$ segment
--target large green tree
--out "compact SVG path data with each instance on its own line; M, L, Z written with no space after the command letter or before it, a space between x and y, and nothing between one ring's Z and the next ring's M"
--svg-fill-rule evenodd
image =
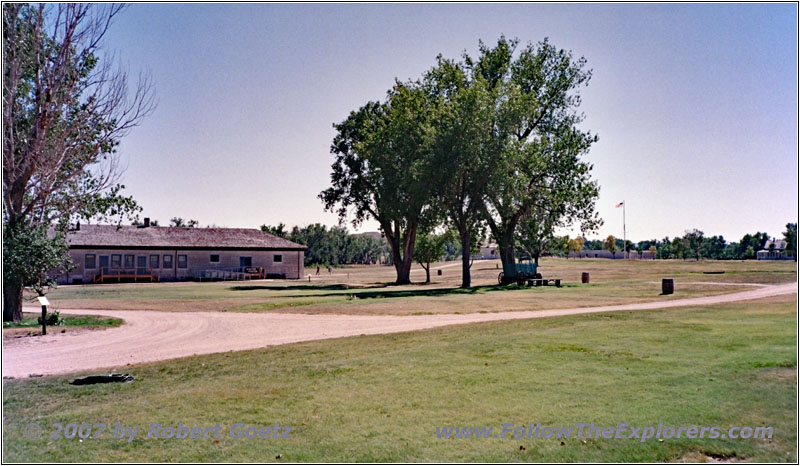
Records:
M19 250L34 244L42 245L42 232L47 232L53 247L47 250L66 252L64 245L68 223L73 219L120 215L135 212L137 207L132 198L122 196L116 152L120 139L154 109L154 95L148 79L141 79L133 95L128 94L127 74L116 69L111 61L101 59L100 46L109 25L123 7L115 5L4 3L3 11L3 240ZM42 283L36 277L46 281L39 272L43 261L17 256L4 260L3 320L21 320L22 291L26 287L41 288Z
M497 142L490 137L489 129L493 124L493 102L486 83L482 76L472 76L464 64L439 57L436 66L426 74L423 84L424 89L431 94L431 101L436 103L432 121L434 136L433 146L437 203L443 210L446 220L458 234L462 251L470 251L485 223L484 210L487 189L491 174L498 160L489 146ZM469 288L471 284L471 254L462 254L462 288Z
M396 284L409 284L417 231L433 222L436 217L434 206L434 184L432 177L432 131L430 124L432 105L428 96L417 83L397 83L389 93L386 102L370 102L351 114L346 120L334 126L337 132L330 151L335 155L331 177L332 186L319 195L327 210L336 210L343 222L352 214L352 225L357 226L368 218L376 219L392 251L392 261L396 271Z
M588 83L592 72L585 69L585 58L575 59L570 52L555 48L546 39L538 44L529 44L517 53L518 41L501 37L493 48L481 43L479 56L475 59L465 55L465 65L474 76L480 76L486 83L491 100L492 124L487 131L493 143L487 144L495 160L486 191L484 214L493 236L498 243L505 275L513 275L515 233L520 220L534 208L550 209L554 206L566 206L564 218L574 218L578 212L588 221L587 230L599 221L593 211L599 187L590 177L591 165L581 158L598 138L578 128L584 117L576 110L580 104L578 88Z

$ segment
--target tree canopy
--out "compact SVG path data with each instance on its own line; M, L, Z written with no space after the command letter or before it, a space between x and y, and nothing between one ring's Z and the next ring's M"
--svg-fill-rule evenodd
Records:
M506 275L513 271L514 255L514 234L521 219L535 207L543 211L562 209L561 221L568 225L578 219L585 231L592 231L600 222L593 210L598 193L598 184L590 178L591 164L581 159L598 137L578 128L584 116L576 111L581 102L578 89L586 85L591 77L591 70L585 70L586 60L582 58L575 59L570 52L554 48L547 39L537 44L528 44L517 54L518 41L501 37L493 49L481 43L478 59L465 58L466 65L490 84L495 115L491 136L498 142L492 145L497 162L488 186L485 216L494 237L498 244Z
M554 228L580 223L583 230L591 231L602 223L593 210L599 187L590 176L592 165L581 159L598 137L578 128L584 116L576 111L580 103L578 88L587 84L591 76L584 59L555 48L546 40L517 49L518 41L501 37L493 48L481 42L477 58L464 54L459 61L438 57L435 66L416 81L395 84L384 102L370 102L351 114L349 118L338 125L331 152L337 157L331 174L332 186L320 195L327 209L337 210L342 221L353 215L354 226L370 217L378 221L392 247L398 274L397 283L408 283L408 271L418 229L445 222L457 231L463 250L471 250L475 235L487 224L498 245L505 268L514 266L514 248L520 220L527 218L527 232L536 231L551 237ZM463 255L462 286L470 286L468 255Z
M336 156L331 175L332 186L319 195L328 210L337 210L343 222L351 211L354 216L352 222L355 227L368 218L373 218L378 222L392 250L393 260L397 273L397 284L410 283L410 274L417 231L434 220L433 207L434 189L431 151L430 106L426 95L416 83L397 83L388 94L386 102L370 102L351 114L345 121L334 126L337 132L330 151Z

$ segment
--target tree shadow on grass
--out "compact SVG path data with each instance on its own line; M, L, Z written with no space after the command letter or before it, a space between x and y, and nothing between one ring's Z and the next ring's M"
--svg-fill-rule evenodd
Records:
M256 290L304 290L308 291L315 290L346 291L352 291L348 293L328 293L314 294L313 297L320 297L351 296L356 299L402 298L411 297L430 297L454 295L470 295L496 291L522 289L514 285L491 285L475 286L467 289L457 288L426 288L422 285L417 289L408 289L398 290L384 289L377 291L357 291L366 289L387 288L397 285L391 284L378 285L369 287L355 287L338 284L336 285L310 285L306 286L296 285L286 287L265 285L240 286L230 287L233 291ZM309 297L309 295L299 294L295 295L282 295L281 298L296 298Z
M390 285L359 286L340 284L330 284L328 285L288 285L284 286L278 285L245 285L233 286L229 288L232 291L243 291L266 290L278 291L289 290L319 290L340 291L356 289L383 288Z
M477 294L494 291L499 291L511 289L520 289L515 285L511 286L491 285L484 285L482 286L475 286L467 289L459 288L410 289L404 290L365 291L353 293L354 297L360 299L393 298L413 297L422 296L428 297L454 295Z

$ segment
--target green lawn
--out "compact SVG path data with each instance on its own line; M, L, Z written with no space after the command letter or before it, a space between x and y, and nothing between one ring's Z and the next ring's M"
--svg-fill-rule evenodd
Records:
M715 455L762 462L796 462L797 416L797 322L796 295L735 304L659 311L621 312L451 327L420 332L319 341L243 352L201 356L129 368L138 380L128 384L70 386L68 376L3 381L3 452L5 461L70 462L180 461L185 462L251 461L322 462L352 461L619 462L661 462ZM631 439L549 439L436 439L436 426L527 425L531 422L560 426L583 422L612 426L622 422L636 426L769 426L775 428L772 440L678 439L638 441ZM33 421L51 432L51 423L100 423L139 426L142 431L133 443L110 439L108 431L99 439L25 439L21 430ZM223 425L222 439L144 439L148 424L177 425L179 421L190 426ZM226 430L235 423L292 426L291 439L231 439Z
M456 262L434 264L432 268L442 270L442 276L433 274L434 283L426 285L392 286L388 284L394 279L394 268L386 266L355 266L336 269L334 275L312 275L312 280L205 283L176 283L64 286L51 292L49 298L58 309L144 309L168 311L289 312L305 313L399 315L443 313L494 312L610 305L711 295L750 289L746 284L770 284L797 281L796 263L792 262L758 261L650 261L570 260L545 257L541 262L541 272L547 277L557 277L563 280L563 288L547 287L517 289L516 285L497 287L498 261L476 261L472 268L474 288L460 291L460 267ZM676 285L676 294L661 297L660 278L674 278ZM585 286L580 283L581 272L590 272L591 283ZM411 279L424 281L424 274L414 272ZM726 272L722 274L709 274L704 272Z
M114 327L122 324L122 319L108 317L94 316L68 315L60 315L63 321L62 325L56 326L56 328L67 327ZM42 315L39 313L34 313L24 312L22 322L3 322L3 329L42 327L38 320Z

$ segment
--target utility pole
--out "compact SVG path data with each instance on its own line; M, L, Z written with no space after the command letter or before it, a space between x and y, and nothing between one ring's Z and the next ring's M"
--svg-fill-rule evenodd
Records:
M616 205L617 208L622 207L623 209L623 249L624 259L628 259L627 248L626 232L625 211L626 204L624 200L622 202Z

